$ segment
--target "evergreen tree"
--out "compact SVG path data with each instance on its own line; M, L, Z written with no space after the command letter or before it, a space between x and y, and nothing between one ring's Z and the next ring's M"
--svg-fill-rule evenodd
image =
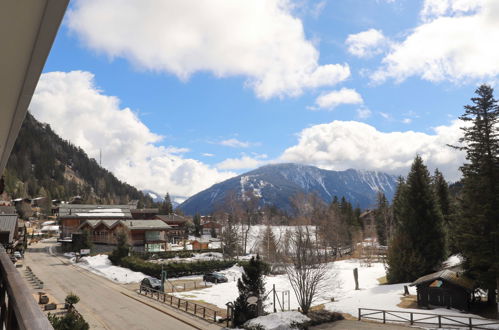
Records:
M388 201L383 193L379 192L377 198L377 207L374 214L375 218L376 231L378 239L378 243L381 245L386 246L390 236L391 226L391 221L390 209Z
M109 257L110 261L114 264L120 265L122 259L128 256L129 252L130 245L128 243L128 235L126 231L123 230L118 232L116 239L117 239L117 244L115 249L114 249Z
M212 238L217 238L217 232L215 227L212 227L210 231L210 234Z
M454 216L454 208L452 204L449 192L449 187L442 173L436 168L434 175L432 179L433 183L433 189L441 212L443 217L443 227L445 235L446 242L446 246L449 252L455 253L457 251L456 244L453 238L453 233L455 230L455 225L453 220Z
M171 200L169 193L167 193L164 198L164 200L161 206L160 210L160 214L163 214L168 215L173 213L173 208Z
M199 237L201 236L202 229L201 222L201 218L199 213L196 213L193 218L194 230L194 236Z
M260 313L263 306L263 299L265 291L264 276L266 267L265 263L261 260L259 255L256 258L252 257L248 263L243 266L243 272L241 278L239 278L237 284L239 292L239 296L234 303L234 325L239 326L243 324L248 320L257 317ZM248 304L247 299L251 296L257 297L259 302L256 306Z
M490 303L494 302L494 294L499 285L499 133L498 129L499 121L499 112L498 103L493 96L493 90L490 86L482 85L475 92L478 96L471 99L473 105L465 105L465 113L459 118L471 125L462 127L464 135L459 141L465 145L457 148L465 151L467 162L461 168L463 175L463 187L460 200L460 211L457 222L456 239L459 249L465 260L464 265L470 275L477 279L480 286L488 290L488 299Z
M267 225L261 238L260 244L260 248L261 254L265 261L269 263L274 263L277 261L278 249L277 242L274 234L272 230L272 226Z
M237 228L234 222L233 217L230 213L227 221L222 229L221 237L223 254L228 257L231 258L235 256L238 250L238 241Z
M413 163L406 183L401 185L402 189L397 195L397 226L394 238L389 246L388 255L388 261L387 278L389 282L394 283L411 281L423 275L434 271L439 267L445 256L444 236L442 228L442 216L432 189L430 175L420 156L417 156Z

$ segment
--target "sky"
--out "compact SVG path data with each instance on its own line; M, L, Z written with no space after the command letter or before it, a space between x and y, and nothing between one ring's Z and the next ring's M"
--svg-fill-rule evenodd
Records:
M459 116L479 85L485 82L496 87L499 70L499 2L494 0L157 0L73 0L68 8L30 105L30 110L38 120L49 124L56 133L84 149L89 156L99 160L120 179L142 189L149 189L163 196L167 192L182 200L221 181L266 164L292 162L333 170L355 169L380 171L396 175L406 175L416 154L422 155L431 172L438 167L450 182L460 178L459 166L465 161L463 153L450 148L446 144L456 144L461 135Z

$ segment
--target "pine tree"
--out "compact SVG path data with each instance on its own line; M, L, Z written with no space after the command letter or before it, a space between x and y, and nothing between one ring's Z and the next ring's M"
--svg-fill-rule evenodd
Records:
M160 208L160 214L168 215L173 213L173 207L171 201L171 199L169 193L167 193L164 198L164 200Z
M417 156L413 163L406 183L399 185L403 188L397 195L397 227L392 244L389 245L387 279L392 283L411 281L427 273L434 271L439 267L445 256L444 234L442 228L442 215L431 187L431 181L429 173L420 156Z
M200 214L198 213L196 213L193 218L194 230L194 236L199 237L201 236L201 232L202 230Z
M252 257L248 263L243 266L243 272L241 278L239 278L237 284L239 292L239 296L234 303L234 325L237 326L244 324L248 320L257 317L263 305L263 299L265 291L264 275L266 267L258 254L256 257ZM251 296L257 297L259 302L257 306L251 305L248 304L247 299Z
M267 225L265 229L261 238L260 244L260 249L262 257L269 263L275 263L277 258L278 250L277 242L271 226Z
M478 95L470 100L474 104L465 106L465 113L459 118L471 125L462 128L464 135L459 141L465 145L457 148L465 151L467 162L461 168L463 175L462 181L463 185L460 202L460 213L457 221L456 240L459 249L465 260L464 265L470 275L476 278L480 286L487 289L489 303L494 303L494 294L499 285L499 133L498 129L499 121L499 112L498 103L493 96L493 89L486 85L482 85L474 92Z
M222 248L224 256L231 258L235 256L238 250L238 241L237 228L234 222L233 218L230 213L227 221L222 229L221 237L222 243Z
M454 216L454 208L452 204L449 192L449 187L442 173L436 168L434 175L432 179L433 183L433 189L441 212L443 217L443 226L445 234L446 244L447 249L451 252L456 252L456 244L453 238L453 234L452 234L455 229L455 225L453 220Z
M381 245L386 246L390 236L391 226L392 226L391 221L390 209L388 201L383 193L379 192L377 198L377 207L374 214L375 218L376 231L378 239L378 243Z

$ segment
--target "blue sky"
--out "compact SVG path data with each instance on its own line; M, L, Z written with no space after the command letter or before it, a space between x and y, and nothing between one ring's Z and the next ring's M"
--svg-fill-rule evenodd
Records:
M499 24L486 18L498 11L492 0L356 0L332 1L280 0L152 1L147 3L121 0L72 2L53 46L30 109L38 119L50 123L56 132L80 146L93 158L103 152L103 164L120 178L140 188L186 197L219 181L267 163L280 162L299 162L337 170L355 168L405 174L414 156L420 153L432 168L441 168L450 180L457 180L463 155L450 150L445 145L458 139L460 123L456 121L479 83L487 82L494 85L499 66L491 57L498 55L497 44L485 47L475 33L487 28L492 39L499 37Z

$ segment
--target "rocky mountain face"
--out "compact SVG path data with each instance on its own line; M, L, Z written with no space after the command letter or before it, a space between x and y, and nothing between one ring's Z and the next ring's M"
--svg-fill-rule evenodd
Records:
M354 207L358 206L363 209L375 206L377 192L383 192L390 201L394 197L398 177L384 173L372 171L364 171L351 169L343 171L335 171L325 170L312 166L296 164L278 164L265 166L219 183L191 197L178 207L185 213L191 215L197 212L201 214L208 214L216 210L226 210L227 195L231 194L240 200L250 191L258 200L260 206L272 205L282 210L292 213L293 209L290 200L295 195L301 193L314 193L329 204L336 195L338 198L345 197Z

